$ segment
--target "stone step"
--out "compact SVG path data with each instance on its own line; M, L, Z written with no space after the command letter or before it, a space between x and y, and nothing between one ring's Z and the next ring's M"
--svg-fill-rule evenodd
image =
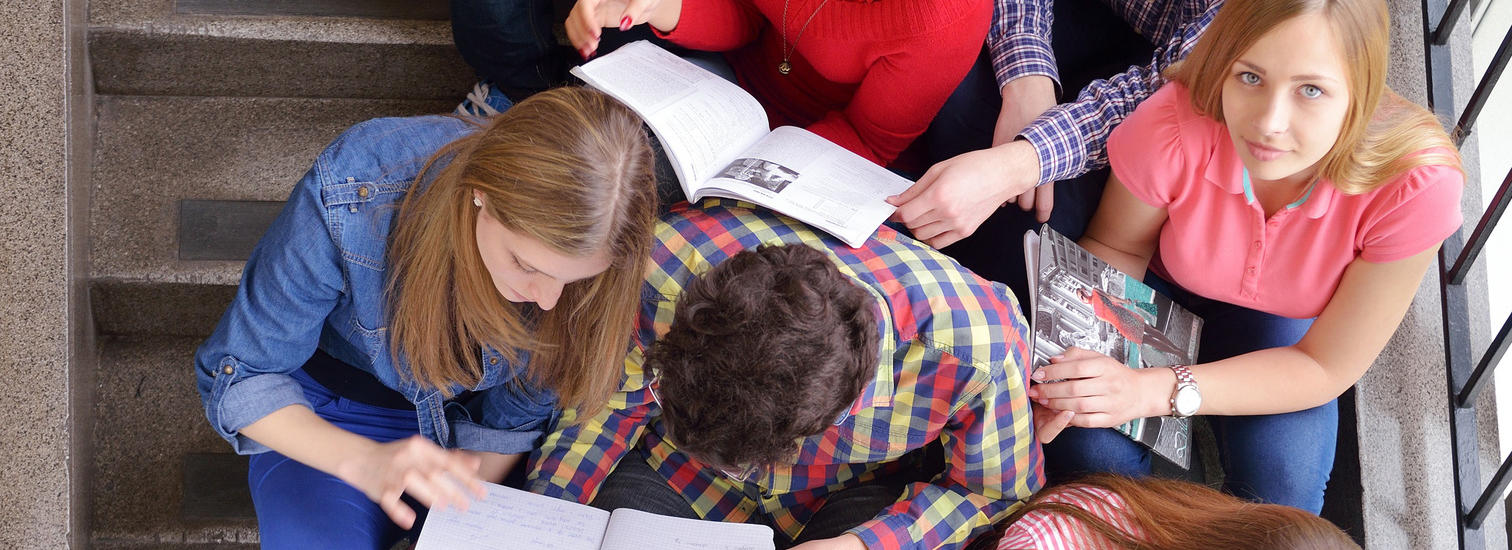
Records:
M272 98L205 98L145 96L101 96L98 101L90 223L92 299L97 325L105 335L136 333L203 336L211 330L239 280L244 257L227 260L180 260L178 219L184 201L282 201L322 149L344 129L367 118L447 112L456 105L454 101Z
M102 337L94 406L91 541L94 548L247 548L259 541L246 487L246 458L230 454L230 447L211 430L204 417L192 372L192 356L201 339L196 337Z
M278 9L257 11L245 5L239 13L265 13L269 15L212 13L215 2L198 2L176 7L174 0L99 0L90 3L89 55L96 93L114 95L232 96L459 99L475 78L452 45L449 21L436 19L438 0L425 0L407 8L391 2L385 17L352 17L307 15L311 13L373 14L373 10L319 10L321 2L310 3L314 8L283 12L303 15L277 15Z

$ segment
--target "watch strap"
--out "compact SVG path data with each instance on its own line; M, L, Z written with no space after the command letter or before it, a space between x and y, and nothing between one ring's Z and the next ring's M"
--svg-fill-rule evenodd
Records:
M1198 388L1195 379L1187 365L1173 365L1169 367L1175 375L1176 379L1169 401L1171 416L1178 417L1189 417L1190 415L1180 413L1177 408L1177 397L1182 389L1187 387Z

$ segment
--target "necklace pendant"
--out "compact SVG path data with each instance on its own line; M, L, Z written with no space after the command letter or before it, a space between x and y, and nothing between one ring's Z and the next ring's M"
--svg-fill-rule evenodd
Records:
M788 61L784 60L778 64L777 69L778 72L783 75L787 75L791 72L792 68Z

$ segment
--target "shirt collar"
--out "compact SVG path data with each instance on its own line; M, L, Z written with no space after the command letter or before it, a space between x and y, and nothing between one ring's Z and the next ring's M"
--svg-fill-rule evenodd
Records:
M897 324L896 319L907 319L898 317L895 304L898 300L891 299L869 285L860 285L873 295L876 306L875 312L878 335L878 347L877 366L872 380L866 384L857 400L851 405L850 414L854 415L868 407L890 407L894 396L894 358L900 342L911 341L918 329L910 322L901 327ZM907 308L906 295L901 294L897 297L903 301L902 308ZM849 266L841 266L841 272L849 274Z
M1253 202L1254 198L1248 184L1248 174L1230 139L1221 139L1214 156L1208 164L1204 176L1205 180L1231 194L1242 196L1247 204ZM1296 208L1310 219L1317 219L1326 214L1337 192L1330 181L1319 179L1298 203L1294 203L1286 208Z

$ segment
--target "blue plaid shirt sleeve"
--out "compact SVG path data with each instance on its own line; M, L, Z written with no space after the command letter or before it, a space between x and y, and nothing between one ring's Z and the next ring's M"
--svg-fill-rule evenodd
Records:
M1053 17L1052 0L995 0L993 20L988 34L987 45L999 89L1014 79L1034 75L1041 75L1051 78L1059 88L1059 75L1051 43Z
M1072 178L1107 165L1106 142L1110 132L1164 82L1162 71L1188 54L1211 22L1222 4L1221 0L1191 0L1160 2L1135 1L1114 2L1114 9L1124 16L1138 33L1160 45L1148 65L1131 67L1126 71L1107 79L1093 81L1081 91L1075 101L1051 108L1029 124L1019 135L1033 146L1040 163L1040 184Z

